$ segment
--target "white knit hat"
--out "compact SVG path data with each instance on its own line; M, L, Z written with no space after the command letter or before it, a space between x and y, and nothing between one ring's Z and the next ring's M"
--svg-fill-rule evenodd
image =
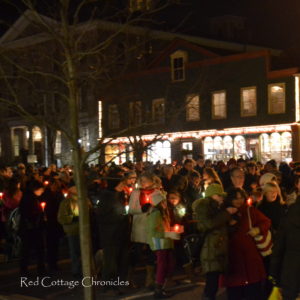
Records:
M273 182L276 181L276 175L272 173L265 173L265 174L261 176L259 181L259 185L263 188L265 184L269 182Z

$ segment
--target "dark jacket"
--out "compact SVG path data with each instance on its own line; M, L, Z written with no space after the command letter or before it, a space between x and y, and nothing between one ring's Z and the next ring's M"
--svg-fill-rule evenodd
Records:
M276 240L275 240L271 262L270 271L271 276L273 276L283 289L284 295L287 290L295 295L297 295L300 291L300 278L299 274L300 268L300 199L298 196L296 203L290 206L288 211L281 224L278 231Z
M130 235L129 221L130 219L128 214L126 214L124 193L108 190L103 190L99 197L99 202L98 206L95 210L95 214L99 235L100 233L100 244L102 247L113 246L120 246L124 245L126 248L126 243L130 242L129 241Z
M40 204L41 202L41 198L36 196L33 192L29 191L26 191L21 199L19 208L20 210L20 232L27 231L25 230L30 230L43 229L44 227L44 213Z

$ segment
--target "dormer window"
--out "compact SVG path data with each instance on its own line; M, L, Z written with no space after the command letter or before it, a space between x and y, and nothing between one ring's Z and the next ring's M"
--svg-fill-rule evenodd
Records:
M152 0L130 0L130 10L132 13L138 11L147 11L151 10L152 6Z
M171 55L171 63L172 81L175 82L180 81L184 81L185 79L185 67L187 60L187 54L185 51L179 50L178 50Z

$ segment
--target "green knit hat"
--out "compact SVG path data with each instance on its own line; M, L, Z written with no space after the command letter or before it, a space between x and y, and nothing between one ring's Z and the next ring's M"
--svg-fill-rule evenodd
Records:
M209 185L205 191L205 198L211 197L211 196L215 195L219 195L225 197L227 196L227 193L224 192L223 187L219 184L213 184Z

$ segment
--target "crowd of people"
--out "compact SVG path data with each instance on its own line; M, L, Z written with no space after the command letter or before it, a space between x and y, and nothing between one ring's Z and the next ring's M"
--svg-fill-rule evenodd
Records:
M87 201L90 211L92 244L101 281L118 278L129 281L132 287L136 286L133 275L138 264L144 264L146 271L145 286L154 290L154 298L166 298L171 296L165 287L177 267L183 269L189 281L195 280L195 267L199 264L206 281L203 299L215 300L219 286L226 287L228 300L250 299L268 299L274 285L281 286L284 300L296 300L300 284L298 273L300 268L300 164L270 161L264 164L251 160L231 159L227 162L206 160L200 155L197 160L187 159L181 164L127 162L121 165L112 164L108 166L94 165L84 168L88 197ZM73 276L79 279L82 275L79 230L79 217L78 198L71 165L58 168L54 165L40 168L20 164L15 168L4 166L0 167L0 189L1 213L0 228L1 252L8 258L20 257L20 271L22 276L28 275L28 266L35 252L38 274L46 274L58 271L60 239L67 238Z

